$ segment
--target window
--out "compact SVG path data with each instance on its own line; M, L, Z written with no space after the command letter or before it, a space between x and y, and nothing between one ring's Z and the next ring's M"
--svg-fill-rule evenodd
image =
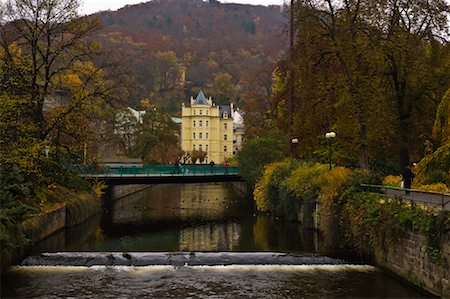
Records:
M201 119L199 122L199 127L203 127L202 126L203 123Z
M193 144L193 150L197 149L195 148L195 144Z
M205 124L207 128L209 125L209 121L207 119Z
M227 123L224 123L224 130L227 130Z
M209 135L209 133L204 133L206 134L205 138L208 139Z
M202 139L202 133L200 131L199 135L199 139Z
M227 152L227 146L224 146L223 149L224 152Z
M202 110L201 111L200 109L199 114L202 115Z
M209 115L209 110L206 110L206 115Z
M208 145L205 145L205 150L208 151Z
M227 135L225 133L224 138L225 142L227 139Z
M226 119L228 118L228 113L226 110L223 114L223 118Z
M196 139L195 138L195 133L192 133L192 138Z
M199 147L199 151L202 151L202 145L200 143Z
M196 110L193 110L193 115L197 114L196 113Z
M196 121L194 119L193 123L193 127L196 127Z

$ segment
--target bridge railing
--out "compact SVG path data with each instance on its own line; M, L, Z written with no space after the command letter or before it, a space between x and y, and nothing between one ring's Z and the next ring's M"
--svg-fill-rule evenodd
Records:
M403 199L419 205L422 205L450 210L450 193L443 193L428 191L409 189L394 187L379 185L360 184L361 186L366 188L367 191L372 191L384 193L388 196L394 196L403 198Z
M159 176L176 175L181 176L214 175L235 175L239 174L239 167L227 166L193 165L189 164L190 165L154 165L132 166L119 166L115 167L101 166L77 165L69 165L69 169L84 176Z

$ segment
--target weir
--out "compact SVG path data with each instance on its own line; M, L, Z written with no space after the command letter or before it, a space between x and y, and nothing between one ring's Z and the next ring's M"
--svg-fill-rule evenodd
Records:
M346 263L342 260L318 255L297 255L273 252L184 252L97 252L93 253L85 252L62 252L58 253L44 253L38 256L31 256L26 258L21 264L23 266L155 266L159 265L182 266L217 266L240 265L341 265Z

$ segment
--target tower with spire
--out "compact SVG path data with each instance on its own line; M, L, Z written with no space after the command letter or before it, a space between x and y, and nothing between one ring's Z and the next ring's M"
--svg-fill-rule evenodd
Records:
M233 127L233 119L234 117L233 104L227 105L215 105L212 100L211 97L207 98L201 89L196 98L190 97L190 106L182 104L181 148L187 154L195 150L206 153L206 157L203 163L207 164L211 162L218 164L224 163L229 158L233 156L233 142L234 138Z

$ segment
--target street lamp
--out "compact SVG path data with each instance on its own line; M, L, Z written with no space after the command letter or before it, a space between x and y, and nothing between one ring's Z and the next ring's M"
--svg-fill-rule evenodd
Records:
M50 150L48 145L46 145L44 151L47 159L49 156L49 150Z
M334 132L327 132L325 135L326 138L329 144L329 165L331 171L332 169L332 142L335 137L336 137L336 133Z
M296 148L299 142L298 138L292 138L291 140L292 148L293 154L292 152L294 159L296 155Z

